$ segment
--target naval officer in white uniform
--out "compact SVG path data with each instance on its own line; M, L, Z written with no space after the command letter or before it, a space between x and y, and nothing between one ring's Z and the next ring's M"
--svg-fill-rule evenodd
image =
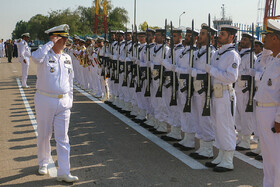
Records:
M265 65L265 70L258 84L258 88L254 99L256 100L256 111L257 125L260 141L261 149L263 160L263 168L264 174L263 187L280 187L280 168L279 164L280 152L280 134L279 136L280 130L280 23L274 20L268 20L267 29L264 39L264 47L265 49L262 55L261 63ZM256 76L256 71L255 73L251 76Z
M27 84L28 73L30 62L31 51L30 47L29 47L27 42L28 42L30 38L30 34L29 33L25 33L20 36L22 36L22 40L18 44L19 61L22 65L22 87L26 88L30 88L29 87Z
M39 174L47 174L47 168L51 155L51 150L50 141L53 129L56 142L57 158L58 162L57 179L59 181L71 182L78 181L78 177L70 175L70 147L68 133L70 118L70 110L72 106L73 98L73 81L74 75L72 65L71 57L63 52L67 40L69 35L68 31L70 26L64 24L45 31L50 37L50 41L32 53L32 59L37 65L37 91L35 95L35 108L36 112L38 137L37 138Z

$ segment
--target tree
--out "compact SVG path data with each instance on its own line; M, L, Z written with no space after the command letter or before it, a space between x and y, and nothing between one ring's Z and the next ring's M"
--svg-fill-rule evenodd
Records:
M144 21L143 23L139 25L139 29L142 31L146 31L148 23L146 22L148 21ZM156 26L150 26L149 24L149 28L152 29L156 30L154 29L160 29L160 27Z
M108 18L108 26L109 26L111 30L125 30L126 27L125 26L128 22L129 21L128 14L127 10L126 10L123 8L116 7L116 8L112 10L109 14Z
M73 12L68 8L64 10L57 10L49 12L47 16L42 15L38 14L34 16L27 22L21 20L17 22L14 30L12 34L13 35L13 39L20 38L22 33L29 32L32 40L36 39L37 40L48 41L48 36L43 32L52 27L57 26L63 24L68 24L70 28L70 36L75 34L81 36L93 36L94 32L94 25L95 21L94 17L95 11L95 7L88 7L78 6ZM125 29L125 26L129 20L128 16L128 12L123 8L117 7L113 9L111 4L108 2L107 9L109 13L107 21L108 21L108 25L112 30ZM103 22L103 18L99 16L99 23L102 24ZM99 30L102 34L104 31L102 25ZM100 9L100 14L103 14L103 9Z

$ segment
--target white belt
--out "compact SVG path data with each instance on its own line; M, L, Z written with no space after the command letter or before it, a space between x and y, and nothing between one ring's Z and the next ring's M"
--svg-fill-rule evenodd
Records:
M271 107L280 106L280 103L263 103L257 102L256 105L260 107Z
M229 90L233 88L231 84L229 85L223 85L223 90Z
M49 97L56 98L60 99L66 97L67 96L67 92L66 94L58 94L60 95L52 94L48 94L48 93L37 90L38 93L45 96Z

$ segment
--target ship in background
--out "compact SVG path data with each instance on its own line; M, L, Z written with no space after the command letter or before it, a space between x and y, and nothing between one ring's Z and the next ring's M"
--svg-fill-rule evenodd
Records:
M213 21L214 28L218 30L220 30L220 26L223 25L232 25L233 22L231 18L230 17L226 17L225 12L225 6L223 3L221 9L222 9L222 13L220 14L222 14L222 18L218 19L215 17Z

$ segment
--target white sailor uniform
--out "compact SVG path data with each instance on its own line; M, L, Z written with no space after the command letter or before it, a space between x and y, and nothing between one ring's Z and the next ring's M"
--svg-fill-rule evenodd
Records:
M53 45L52 40L32 53L32 59L37 65L37 91L35 95L35 105L37 124L38 138L37 136L38 156L38 160L39 166L46 166L49 162L51 155L50 139L54 128L54 133L56 142L58 165L58 176L66 175L70 174L70 147L68 135L68 131L70 119L70 110L72 106L73 98L73 79L74 75L72 65L71 57L68 55L63 53L59 54L55 54L52 49Z

